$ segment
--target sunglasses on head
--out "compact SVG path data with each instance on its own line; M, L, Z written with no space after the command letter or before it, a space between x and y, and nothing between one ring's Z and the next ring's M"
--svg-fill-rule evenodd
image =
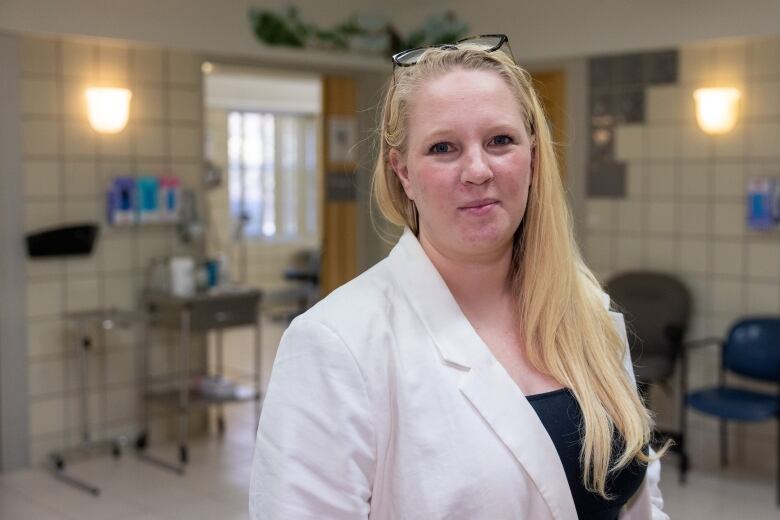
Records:
M462 46L466 46L487 52L493 52L499 50L506 44L509 50L509 55L515 62L508 37L504 34L489 34L485 35L472 36L459 40L452 44L447 44L419 47L399 52L393 55L392 59L394 66L403 67L407 67L415 65L426 50L433 48L445 50L458 50ZM533 122L529 122L531 136L535 134ZM395 81L395 73L392 80Z
M395 66L404 67L412 66L416 64L425 51L431 48L436 48L444 50L456 50L465 45L471 47L488 52L493 52L501 48L509 42L508 37L503 34L489 34L485 35L473 36L462 39L452 44L448 44L420 47L415 48L399 52L392 56L392 60ZM510 56L514 59L510 46L509 51Z

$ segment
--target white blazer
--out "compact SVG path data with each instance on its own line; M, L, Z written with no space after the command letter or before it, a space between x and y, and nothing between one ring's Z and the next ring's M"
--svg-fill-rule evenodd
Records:
M471 326L414 235L407 229L388 257L357 278L337 290L293 322L284 334L276 357L259 424L250 485L250 510L253 520L329 519L426 520L577 519L576 510L561 461L550 437L524 395ZM661 464L654 462L649 467L643 484L621 514L621 519L651 520L667 519L658 485ZM612 312L616 325L625 339L623 316ZM626 369L633 375L628 357Z

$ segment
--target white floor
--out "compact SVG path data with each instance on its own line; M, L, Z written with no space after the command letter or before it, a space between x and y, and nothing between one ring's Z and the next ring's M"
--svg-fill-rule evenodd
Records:
M665 510L672 519L699 520L780 520L780 508L776 504L774 481L770 478L757 476L743 470L735 469L713 472L690 471L685 485L680 485L674 459L669 455L669 460L663 468L661 487L665 501Z
M190 463L186 475L180 476L140 461L130 454L118 460L102 457L73 463L69 467L73 473L98 485L102 491L101 497L94 497L56 480L41 467L0 474L0 520L50 520L209 519L247 519L247 491L253 441L254 415L248 405L244 411L234 408L228 423L228 432L222 440L214 437L193 443ZM673 519L742 520L780 520L780 508L775 507L774 484L771 479L763 479L735 470L715 474L692 471L685 487L678 484L674 461L670 459L665 467L662 482L667 512ZM173 447L158 452L171 458L175 455Z
M247 490L256 425L253 403L228 406L227 433L221 440L217 435L191 443L191 460L185 475L181 476L141 461L130 452L117 461L108 456L74 462L67 467L73 474L99 486L102 492L99 497L94 497L56 480L45 468L33 468L0 474L0 520L41 520L218 519L222 520L247 519ZM770 478L761 478L735 470L715 474L692 471L685 486L678 485L675 460L670 455L663 471L662 487L666 501L666 510L673 519L696 520L780 520L780 508L775 506L774 481ZM277 345L282 332L280 325L268 324L263 331L263 345ZM251 346L251 332L239 330L225 340ZM266 382L276 350L268 348L264 353L263 381ZM250 366L239 348L237 357L226 360L226 368ZM151 448L156 453L174 461L177 452L173 446Z
M0 474L0 520L68 520L191 519L247 519L247 492L254 436L254 413L251 404L233 405L229 418L225 437L221 439L216 436L192 442L190 449L190 461L184 477L139 460L131 452L116 461L108 455L87 460L75 461L67 466L68 472L101 488L100 497L95 497L59 481L43 468L32 468ZM154 453L174 462L176 455L175 446L152 449Z

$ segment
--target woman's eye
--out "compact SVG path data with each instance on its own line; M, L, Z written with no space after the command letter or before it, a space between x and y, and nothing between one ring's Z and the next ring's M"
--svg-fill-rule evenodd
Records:
M510 136L506 135L499 135L494 137L491 141L492 141L492 144L499 145L499 146L504 145L510 144L514 141L513 140Z
M443 143L437 143L430 147L429 152L437 154L442 153L446 153L450 151L450 145L447 143L441 142Z

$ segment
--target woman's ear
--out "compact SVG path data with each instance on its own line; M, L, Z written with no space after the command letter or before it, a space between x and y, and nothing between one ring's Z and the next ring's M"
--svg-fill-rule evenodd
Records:
M390 165L400 182L407 196L410 200L414 200L413 192L410 180L409 179L408 168L405 159L400 151L393 147L389 152L389 159Z

